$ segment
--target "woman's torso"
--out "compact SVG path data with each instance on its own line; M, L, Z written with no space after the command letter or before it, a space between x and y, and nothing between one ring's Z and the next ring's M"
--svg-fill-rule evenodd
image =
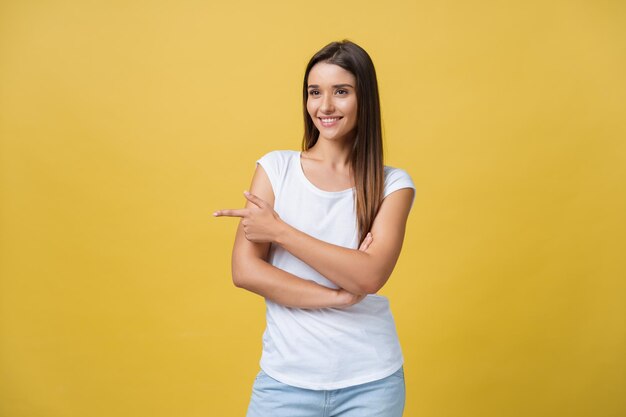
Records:
M266 300L266 315L267 325L263 337L263 348L261 367L267 374L284 383L310 389L335 389L368 382L388 376L402 366L403 358L387 297L372 294L353 306L346 308L299 309L286 307ZM274 209L284 221L299 230L321 240L340 246L355 249L359 247L354 202L354 188L337 191L326 191L317 187L307 179L302 169L299 151L281 150L268 153L258 160L270 178L275 196ZM267 261L277 267L304 279L308 279L331 288L338 288L334 283L279 246L272 243ZM397 169L385 166L386 177ZM406 172L393 172L397 178ZM386 186L386 194L393 190Z

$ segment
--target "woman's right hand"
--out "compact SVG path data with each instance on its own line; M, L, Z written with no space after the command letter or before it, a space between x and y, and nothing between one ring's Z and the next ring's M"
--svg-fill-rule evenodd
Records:
M339 299L339 305L336 307L343 308L348 307L358 303L364 299L368 294L354 294L347 291L341 288L337 290L338 301ZM368 233L359 248L360 251L366 251L372 242L373 241L373 237L371 233Z
M373 240L373 236L372 236L371 232L368 232L361 245L359 248L360 251L366 251L368 247L369 247Z

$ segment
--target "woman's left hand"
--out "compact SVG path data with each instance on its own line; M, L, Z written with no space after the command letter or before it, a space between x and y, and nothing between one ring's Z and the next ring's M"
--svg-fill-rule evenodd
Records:
M259 243L264 242L274 242L284 223L270 205L269 203L255 195L246 191L244 195L253 204L250 208L236 209L230 209L218 210L212 214L216 217L224 216L233 217L241 217L246 238L250 241Z

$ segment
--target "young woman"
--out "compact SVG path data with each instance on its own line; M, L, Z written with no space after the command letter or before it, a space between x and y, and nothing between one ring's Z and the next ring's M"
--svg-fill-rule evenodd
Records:
M305 129L302 151L280 150L269 152L259 159L244 209L220 210L213 215L241 217L232 253L232 273L234 285L265 297L267 326L263 338L263 351L248 410L247 417L398 417L402 415L405 401L403 358L387 298L376 294L388 280L400 255L407 219L414 200L414 183L404 170L384 165L378 88L374 66L367 52L354 43L344 40L328 44L311 58L304 75L303 100Z

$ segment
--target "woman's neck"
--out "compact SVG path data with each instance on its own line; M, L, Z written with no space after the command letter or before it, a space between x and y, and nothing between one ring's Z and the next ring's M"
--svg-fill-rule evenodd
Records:
M331 141L321 138L319 138L315 145L302 154L308 158L317 160L330 167L331 168L342 171L344 170L349 171L351 167L351 160L350 156L352 147L352 143Z

